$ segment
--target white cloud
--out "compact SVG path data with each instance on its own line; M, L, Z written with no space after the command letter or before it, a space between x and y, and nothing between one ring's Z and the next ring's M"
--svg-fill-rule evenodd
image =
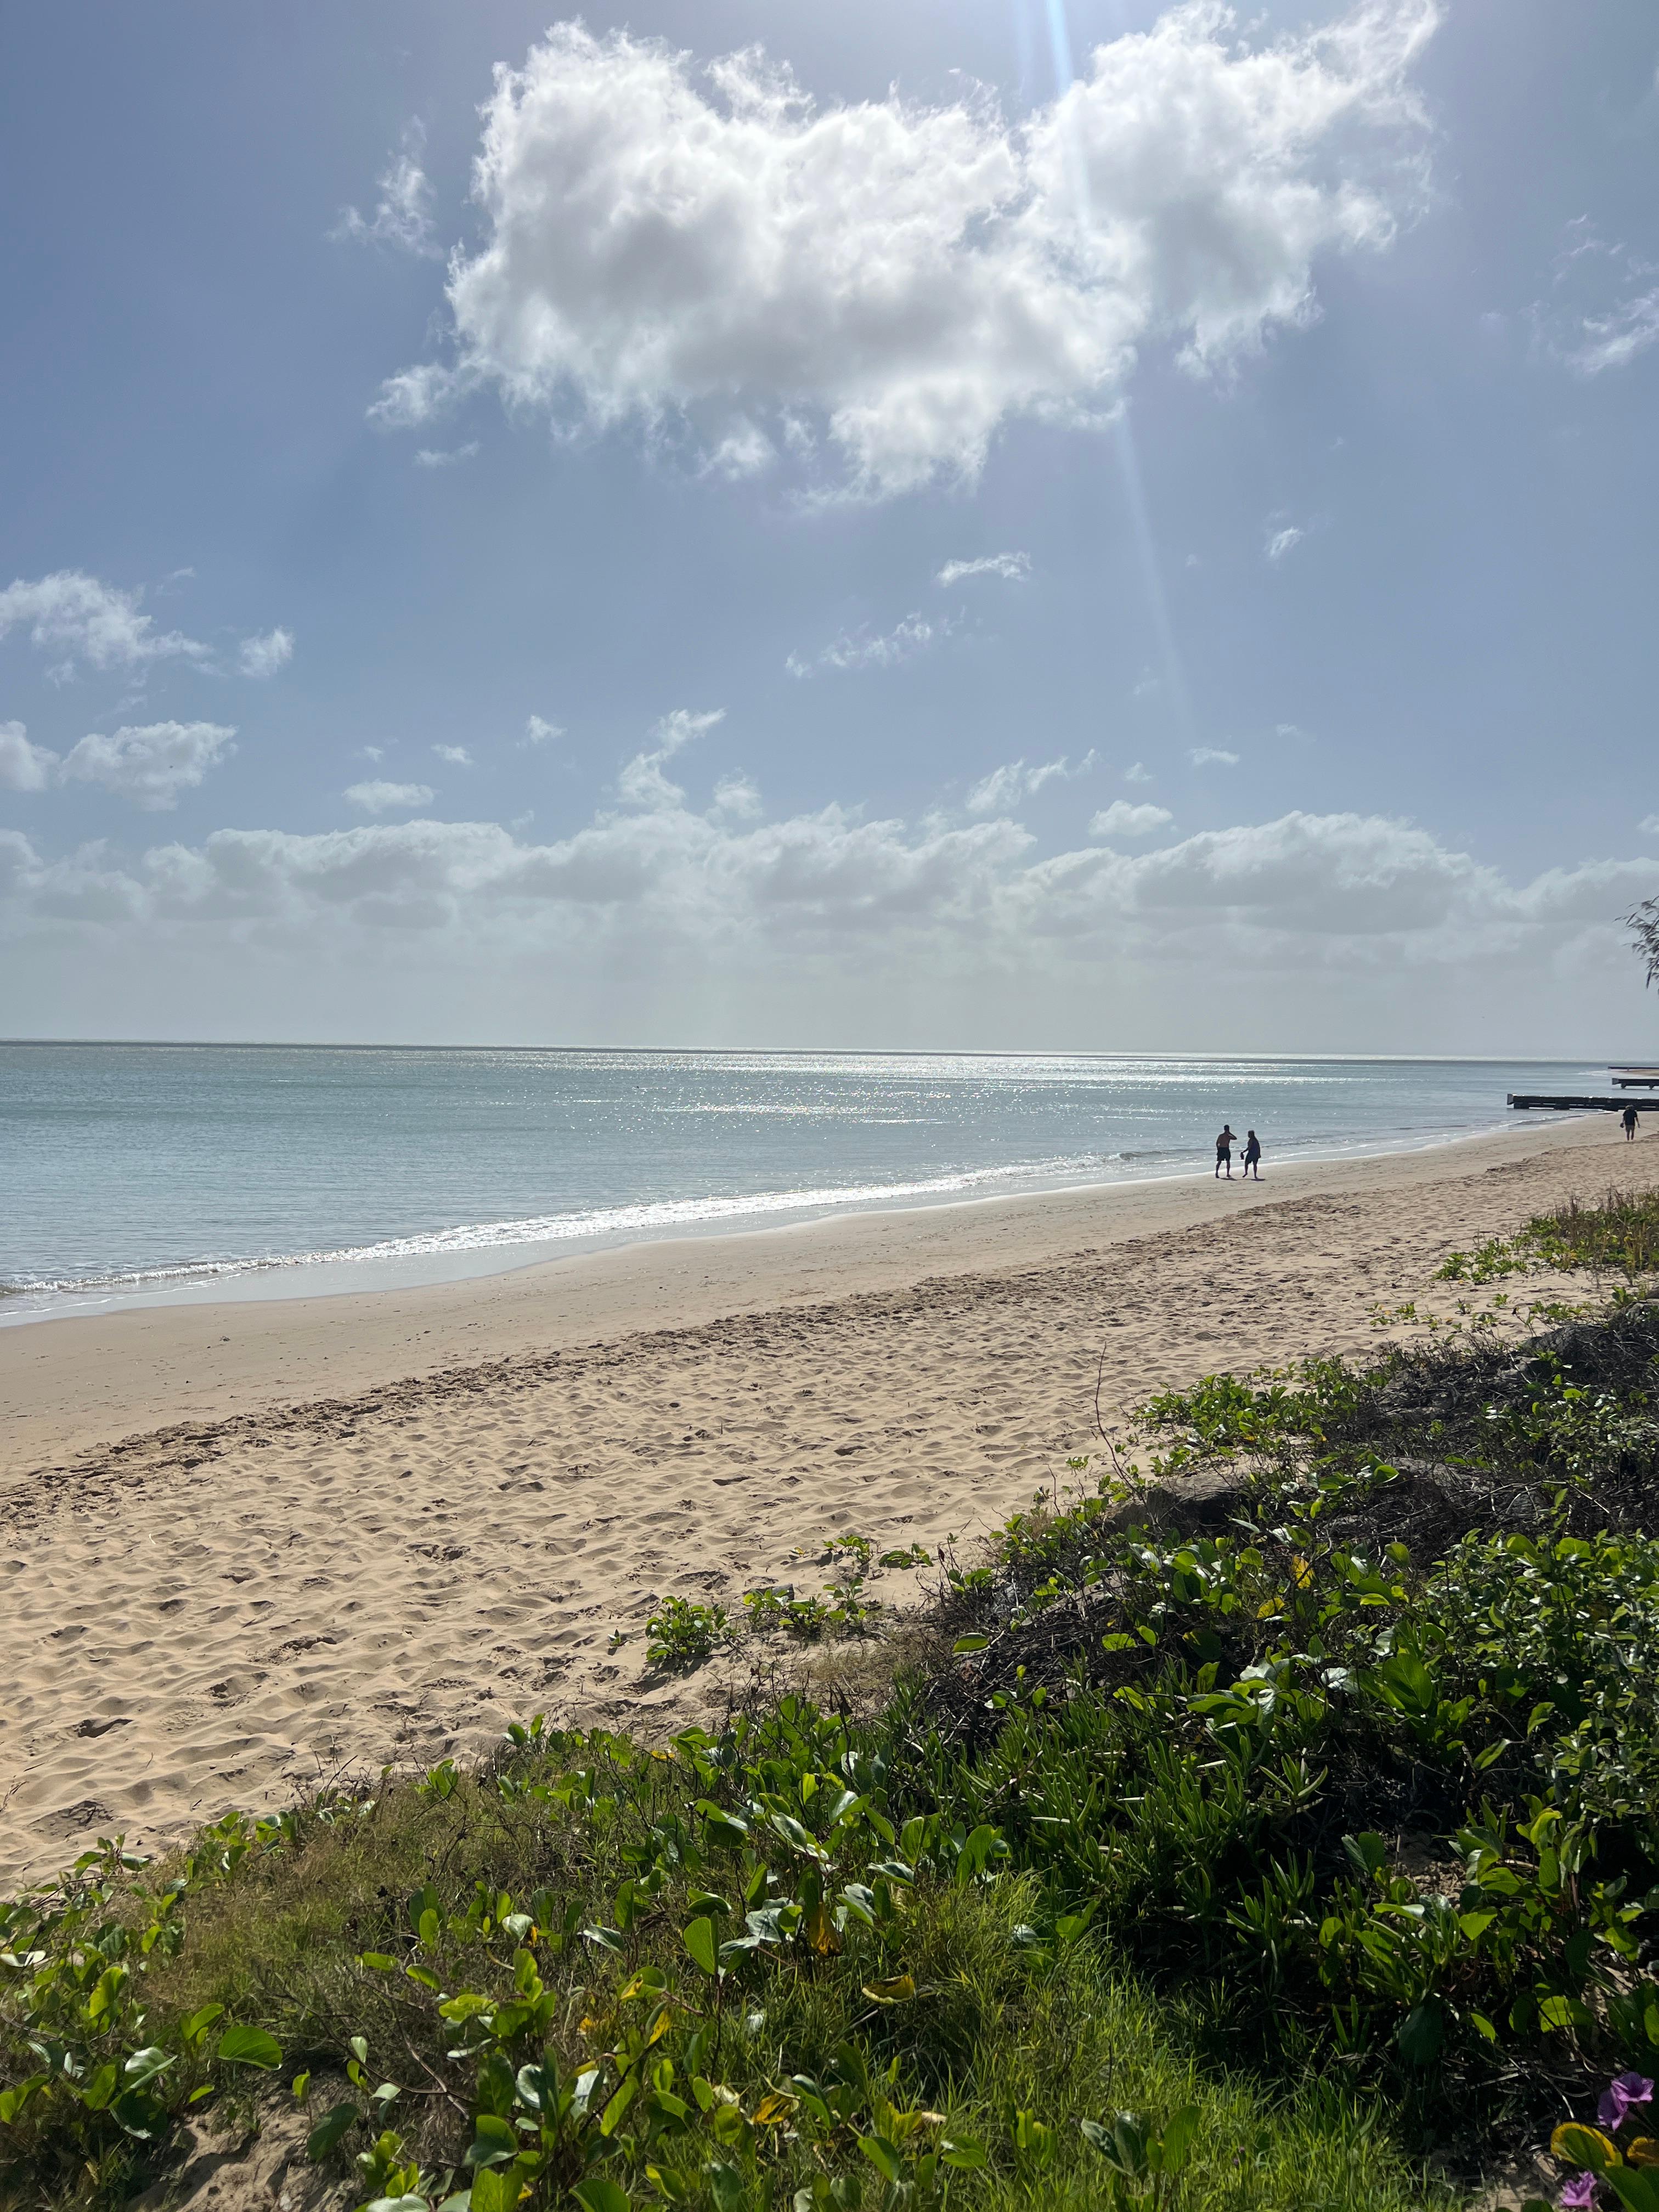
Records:
M428 470L441 469L465 462L477 455L480 450L479 441L470 441L457 447L447 449L421 448L415 453L414 459L416 465Z
M428 422L471 388L473 379L436 361L424 361L413 369L400 369L380 386L380 395L369 410L369 421L380 429L412 429L422 422Z
M27 626L32 644L40 649L62 652L97 669L138 666L170 657L200 663L210 658L208 646L177 633L155 631L153 618L140 611L141 593L110 586L80 570L64 570L33 580L17 580L0 593L0 639L13 629Z
M725 720L726 708L697 711L681 708L672 710L659 720L653 732L665 756L676 751Z
M924 651L938 639L949 635L955 626L950 620L933 623L918 612L911 612L890 632L876 635L844 633L810 659L791 653L784 663L787 672L797 678L808 678L822 672L843 672L896 665Z
M1288 1005L1304 1006L1322 972L1370 972L1395 991L1401 967L1442 967L1464 993L1483 963L1510 963L1531 1006L1544 960L1584 944L1624 971L1618 915L1652 887L1651 861L1594 861L1517 884L1410 823L1379 816L1288 814L1130 854L1099 844L1040 859L1030 835L1012 821L871 820L841 806L767 822L744 800L696 811L669 787L652 806L601 812L568 838L536 845L495 823L403 822L302 836L271 830L220 830L196 846L163 845L126 864L96 848L54 862L15 832L0 832L0 930L10 936L82 923L100 946L312 945L342 958L390 932L421 934L420 975L441 957L475 980L484 952L533 955L549 974L659 974L662 963L704 963L711 974L769 978L797 1006L829 975L853 981L866 1005L872 957L915 986L981 975L983 963L1065 989L1109 961L1202 965L1237 954L1287 977Z
M565 838L532 842L531 823L382 821L315 836L233 829L124 858L102 843L52 859L17 831L0 830L0 930L7 980L44 993L110 987L125 995L182 976L245 998L250 977L289 976L290 1019L314 1020L320 988L348 1024L372 999L412 1030L470 1013L516 1019L538 991L618 1041L651 1016L715 1039L734 994L805 1035L836 1006L853 1023L894 1020L899 1042L936 1013L930 1041L946 1043L961 1021L1034 1036L1081 1002L1165 1006L1220 960L1245 960L1256 983L1251 1017L1308 1024L1352 1015L1374 1044L1373 1021L1400 1003L1402 974L1439 970L1439 981L1406 991L1413 1015L1437 1002L1465 1044L1473 1006L1535 1018L1543 989L1562 1018L1581 1006L1592 973L1626 986L1621 914L1652 888L1652 860L1594 860L1516 884L1412 823L1379 816L1291 814L1166 842L1168 812L1120 801L1093 817L1091 844L1043 857L1029 830L1005 816L957 824L940 810L908 823L842 805L772 819L750 778L721 776L707 806L694 806L663 771L720 717L683 708L664 717L617 781L619 799ZM430 799L427 787L362 786L350 795L408 806ZM0 728L0 759L36 765L16 725ZM1048 761L1019 778L1078 771Z
M778 448L760 427L744 416L738 416L721 435L702 465L702 473L737 483L762 473L778 459Z
M760 790L750 780L743 776L732 776L721 780L716 786L714 796L714 808L719 813L734 819L750 821L759 819L764 812Z
M0 723L0 787L20 792L38 792L47 788L59 764L56 754L29 743L24 724L14 720Z
M949 561L938 572L935 581L945 588L962 580L981 576L994 576L1010 582L1028 581L1031 574L1030 556L1024 551Z
M1421 933L1449 920L1467 903L1489 908L1502 902L1498 880L1467 856L1445 851L1428 833L1388 817L1291 814L1273 822L1200 834L1127 863L1113 881L1130 910L1145 915L1183 915L1191 927L1223 913L1245 927L1310 936L1326 930L1352 936Z
M1303 539L1305 534L1303 529L1295 526L1286 526L1269 533L1265 541L1264 549L1267 559L1276 563L1283 560Z
M1569 356L1571 365L1583 374L1592 375L1626 367L1659 339L1659 287L1626 297L1603 315L1584 317L1581 327L1581 341Z
M42 651L62 652L66 659L49 673L58 681L73 674L77 662L100 671L113 668L140 672L156 661L179 660L202 668L213 665L213 651L206 643L174 630L157 630L153 617L142 611L142 591L121 589L81 570L60 570L34 580L18 579L0 593L0 640L14 629L27 629L32 644ZM237 652L237 665L243 675L257 678L273 677L292 657L295 641L291 632L279 626L264 634L244 638ZM166 581L193 576L193 569L174 570Z
M524 743L533 746L558 739L566 733L563 726L532 713L527 719Z
M969 790L965 803L969 812L989 813L1011 806L1025 796L1034 794L1052 781L1073 779L1091 770L1097 759L1092 749L1073 767L1066 756L1029 768L1023 759L996 768Z
M1564 245L1553 266L1551 300L1534 304L1534 332L1545 350L1586 378L1627 367L1659 338L1659 264L1620 243L1602 239L1587 217L1566 224Z
M373 744L366 744L357 749L356 757L377 763L386 757L386 747Z
M1024 792L1024 763L1021 761L1000 767L971 787L965 799L968 811L977 813L1000 811L1016 803Z
M1189 758L1193 765L1199 768L1212 764L1230 767L1240 764L1240 756L1228 750L1201 745L1190 750Z
M440 258L441 252L433 235L430 186L420 162L424 143L424 130L417 120L406 126L400 151L392 158L377 180L379 197L373 216L366 219L354 205L344 208L331 237L337 240L391 246L422 257Z
M1644 836L1659 836L1659 815L1650 815L1644 819L1638 826L1640 833ZM16 724L10 727L16 728Z
M623 765L617 780L617 794L625 806L647 812L674 811L682 806L685 793L663 773L663 764L685 746L725 720L725 708L702 711L678 708L663 716L653 728L654 746L638 754Z
M1168 810L1153 805L1139 805L1119 799L1093 816L1089 825L1090 836L1108 839L1116 836L1139 838L1151 836L1170 826L1175 817Z
M280 626L264 635L244 639L239 650L239 662L242 673L257 680L272 677L292 659L295 642L292 633Z
M207 772L231 750L234 729L203 721L186 723L167 720L145 726L118 727L111 737L93 733L82 738L64 757L57 774L60 781L89 781L126 798L143 809L157 811L175 806L179 791L201 785Z
M1275 732L1279 738L1289 739L1305 739L1309 734L1293 722L1280 722L1275 726Z
M458 745L438 744L430 748L436 757L447 764L464 767L473 766L472 757L467 748Z
M973 475L1000 425L1018 416L1095 424L1109 419L1140 348L1167 339L1194 370L1223 365L1314 313L1313 264L1325 252L1384 248L1423 198L1425 121L1408 72L1438 20L1435 0L1374 0L1328 28L1250 46L1225 6L1195 0L1102 47L1061 98L1013 126L980 94L938 107L901 100L820 107L754 49L702 69L662 44L557 23L518 70L498 70L474 183L488 231L479 252L453 255L447 284L456 354L390 379L374 412L386 424L418 423L459 392L489 382L507 400L594 428L686 421L707 450L752 467L766 447L830 447L859 493L896 494L940 474ZM381 200L389 227L421 225L419 191L392 171Z
M343 794L348 802L363 811L374 814L411 811L430 804L434 795L433 788L423 784L376 780L360 782L347 788Z
M368 410L369 420L383 429L410 428L430 421L473 386L477 380L442 364L425 363L400 372L383 382L380 396Z
M1093 748L1073 766L1066 756L1043 764L1030 771L1028 779L1028 788L1033 791L1039 790L1047 782L1055 780L1069 780L1091 771L1096 764L1097 756Z

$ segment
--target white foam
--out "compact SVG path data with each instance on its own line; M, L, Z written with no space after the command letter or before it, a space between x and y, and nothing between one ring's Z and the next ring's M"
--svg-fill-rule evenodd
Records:
M176 1266L87 1277L27 1281L6 1286L15 1295L132 1291L290 1268L403 1261L584 1240L629 1239L791 1212L816 1213L866 1206L890 1206L915 1199L947 1198L1016 1180L1042 1182L1058 1177L1097 1174L1125 1156L1097 1154L1029 1161L907 1182L868 1183L654 1201L454 1227L362 1245L270 1255L196 1261Z

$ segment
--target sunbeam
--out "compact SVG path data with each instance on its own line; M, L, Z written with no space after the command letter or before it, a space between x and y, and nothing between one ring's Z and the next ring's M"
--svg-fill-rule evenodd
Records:
M1164 663L1165 681L1183 739L1191 739L1193 725L1189 696L1183 669L1176 646L1146 501L1133 429L1127 400L1118 410L1114 424L1115 445L1145 589Z

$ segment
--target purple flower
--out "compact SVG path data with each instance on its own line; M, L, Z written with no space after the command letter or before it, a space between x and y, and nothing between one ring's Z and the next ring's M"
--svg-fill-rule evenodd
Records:
M1626 2072L1614 2078L1601 2099L1598 2107L1598 2119L1604 2129L1613 2132L1623 2125L1635 2107L1648 2103L1653 2096L1654 2081L1634 2072Z
M1563 2212L1582 2212L1595 2204L1598 2186L1597 2177L1587 2171L1577 2174L1562 2187L1558 2202Z

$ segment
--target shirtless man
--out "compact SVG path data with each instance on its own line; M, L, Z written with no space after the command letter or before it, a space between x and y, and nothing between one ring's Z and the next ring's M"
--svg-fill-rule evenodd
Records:
M1216 1177L1219 1178L1224 1170L1227 1179L1231 1180L1231 1155L1235 1138L1229 1124L1225 1126L1216 1139Z

